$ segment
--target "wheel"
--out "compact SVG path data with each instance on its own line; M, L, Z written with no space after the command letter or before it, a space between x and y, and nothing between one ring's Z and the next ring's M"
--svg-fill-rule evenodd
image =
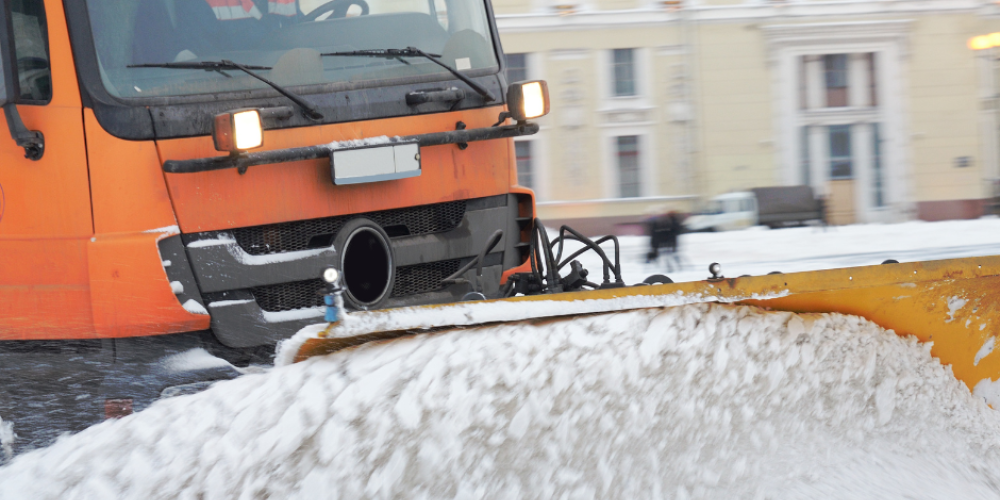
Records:
M352 5L357 5L361 7L362 11L361 15L369 15L369 4L364 0L332 0L319 6L303 17L304 21L314 21L319 17L328 12L333 11L332 15L328 18L341 18L346 17L347 12Z
M643 282L644 283L652 285L657 284L667 284L674 283L670 278L664 275L658 274L656 275L652 275L646 278Z

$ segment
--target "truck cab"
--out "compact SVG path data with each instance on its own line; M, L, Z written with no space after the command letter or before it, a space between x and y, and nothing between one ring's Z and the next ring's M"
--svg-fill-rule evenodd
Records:
M114 352L130 352L137 367L198 347L235 363L322 319L321 273L330 266L342 272L348 309L373 309L456 301L471 291L497 297L507 276L527 267L528 237L535 212L533 192L518 185L512 138L537 132L536 118L549 110L545 82L508 82L491 4L483 0L88 0L3 0L0 18L0 97L9 133L0 134L0 350L32 351L32 346L74 345L113 365ZM482 253L480 276L475 269L452 276ZM152 346L145 357L135 343Z

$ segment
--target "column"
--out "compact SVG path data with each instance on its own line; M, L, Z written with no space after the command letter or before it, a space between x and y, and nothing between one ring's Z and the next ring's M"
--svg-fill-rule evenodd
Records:
M851 142L855 197L854 201L856 221L861 223L872 222L871 209L874 204L874 190L875 186L873 172L873 126L869 123L853 124L851 130Z
M869 74L870 70L868 64L867 54L863 53L848 54L848 105L851 107L868 107L872 106L870 88L871 77Z
M806 72L807 109L813 109L826 108L826 103L825 76L822 56L805 56Z
M817 196L825 196L829 195L827 183L829 178L829 148L828 129L824 126L812 126L809 130L809 147L811 178L811 184Z

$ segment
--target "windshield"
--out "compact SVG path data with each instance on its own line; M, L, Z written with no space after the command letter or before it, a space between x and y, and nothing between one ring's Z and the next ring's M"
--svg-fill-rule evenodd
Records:
M710 215L720 214L723 213L722 204L721 200L708 200L702 204L700 212L701 214Z
M322 57L322 53L377 49L415 47L429 53L441 55L439 61L458 70L498 69L483 0L88 0L88 8L96 44L102 79L110 94L120 97L156 97L223 92L267 88L265 84L239 71L140 67L129 66L178 62L231 60L237 63L271 68L256 71L279 85L290 86L397 79L439 74L443 78L454 78L443 68L424 58L393 59L357 56Z

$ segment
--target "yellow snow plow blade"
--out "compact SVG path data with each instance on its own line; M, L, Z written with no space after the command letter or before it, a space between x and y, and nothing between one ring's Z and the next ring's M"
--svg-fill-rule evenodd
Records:
M481 304L520 303L520 310L540 301L560 302L590 300L603 301L611 305L593 312L614 312L632 309L676 305L681 297L688 302L714 301L754 305L773 310L796 312L834 312L861 316L901 335L913 335L923 342L933 341L931 353L946 365L952 365L955 376L971 388L984 379L1000 379L1000 354L991 353L1000 322L1000 255L925 262L890 264L788 274L780 274L544 295L524 296L472 303L477 307ZM345 334L340 324L332 324L315 337L303 341L295 356L295 362L369 342L428 332L463 328L507 321L488 318L484 321L459 324L435 324L412 328ZM562 318L592 313L585 308L565 315L560 308L547 308L537 316L512 320L536 320L540 318ZM632 301L633 305L614 309L614 299L642 298L671 298L659 306L653 301ZM416 313L470 306L464 303L410 308ZM356 317L392 314L391 310L351 314Z

